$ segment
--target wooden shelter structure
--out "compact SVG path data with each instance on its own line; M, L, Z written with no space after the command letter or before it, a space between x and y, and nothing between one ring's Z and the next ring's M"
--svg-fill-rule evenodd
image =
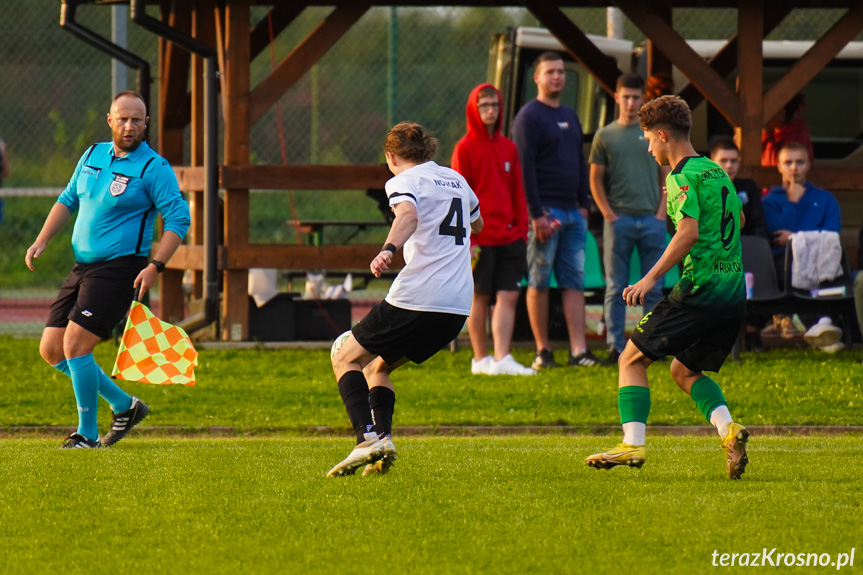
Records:
M251 165L249 155L250 129L372 6L429 6L425 0L143 0L147 5L160 7L162 23L214 50L218 64L223 130L223 165L218 166L219 188L224 190L223 240L218 249L218 269L223 285L220 318L222 340L248 339L247 269L258 267L289 269L324 268L336 269L355 268L357 261L371 261L380 246L333 246L253 245L249 243L249 189L381 189L389 174L382 166ZM690 81L678 91L693 106L705 98L741 133L743 176L779 183L775 168L760 168L761 130L765 119L773 116L849 43L863 31L863 0L521 0L438 0L432 5L487 7L522 6L531 12L607 90L613 92L619 71L561 9L617 6L648 38L648 72L670 72L672 64ZM169 320L181 319L183 314L182 271L204 269L203 235L204 145L204 59L160 38L158 95L160 153L175 166L182 191L188 192L194 216L188 245L183 245L169 263L161 285L162 315ZM762 40L792 9L835 8L847 11L781 79L764 92ZM709 62L698 56L672 26L672 8L737 8L737 32ZM255 86L250 83L250 61L309 6L331 6L333 11ZM863 188L863 168L816 166L810 176L822 187L858 196ZM252 5L270 6L274 37L266 20L250 26ZM184 157L183 130L191 125L191 158ZM738 92L724 80L735 68L738 72Z

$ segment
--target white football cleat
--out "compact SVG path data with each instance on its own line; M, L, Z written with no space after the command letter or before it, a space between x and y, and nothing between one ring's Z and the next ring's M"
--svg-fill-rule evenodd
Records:
M394 462L397 458L396 448L392 439L388 434L383 440L385 451L384 457L376 462L366 466L362 474L363 477L378 474L386 474Z
M385 449L384 442L378 438L377 433L371 432L364 435L366 440L356 445L352 452L342 461L334 467L327 473L327 477L353 475L358 468L375 462L385 456Z

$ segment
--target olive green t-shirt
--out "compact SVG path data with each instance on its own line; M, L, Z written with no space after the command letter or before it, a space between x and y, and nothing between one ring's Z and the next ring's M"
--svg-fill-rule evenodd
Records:
M671 299L702 312L717 315L743 315L745 310L745 290L740 237L740 214L742 206L733 184L723 169L710 159L701 156L683 158L666 179L668 213L676 228L685 215L698 221L699 238L683 260L683 271L680 280L672 290Z
M610 207L615 213L635 216L655 214L660 205L661 197L659 187L658 165L648 150L648 143L639 124L623 126L616 121L598 130L594 137L588 162L604 166L606 170L606 194Z

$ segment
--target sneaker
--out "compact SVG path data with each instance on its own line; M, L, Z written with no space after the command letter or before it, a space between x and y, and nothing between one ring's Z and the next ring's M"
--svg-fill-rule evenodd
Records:
M783 316L779 315L774 315L771 320L761 331L761 336L768 339L773 338L780 337L782 330L782 320Z
M820 347L819 349L823 352L830 354L833 354L845 349L845 344L841 341L830 345Z
M531 368L537 371L545 369L551 369L559 367L554 358L551 350L543 349L537 353L534 361L531 366Z
M365 441L357 444L351 453L341 462L334 467L327 473L327 477L353 475L358 468L368 464L374 463L384 457L385 453L385 446L383 441L378 437L376 433L373 432L365 434Z
M816 324L809 328L803 336L805 341L814 347L818 347L823 348L827 346L831 346L839 342L842 337L842 330L833 324L829 317L822 317Z
M784 339L796 339L800 338L802 334L795 324L792 316L784 316L781 321L781 337Z
M585 462L588 466L600 469L610 469L619 465L625 465L630 467L641 468L645 462L646 456L646 448L644 445L636 446L625 443L621 443L603 452L592 455L585 458Z
M79 448L90 449L102 447L102 443L97 436L97 440L90 440L76 432L65 439L60 449L72 449Z
M569 366L573 366L590 367L600 365L600 360L596 357L588 350L586 350L577 356L573 356L570 352L569 357Z
M749 461L746 451L749 435L748 430L740 424L731 422L725 437L722 442L722 446L726 452L726 465L728 477L732 479L739 479L744 472L745 468Z
M537 373L532 369L522 365L515 360L510 353L500 360L492 360L488 374L491 375L514 375L531 376Z
M135 397L133 397L131 407L127 410L118 414L112 413L112 425L110 430L106 435L103 441L103 446L108 447L116 443L125 437L131 429L143 420L148 415L150 410L148 406Z
M396 448L392 439L389 435L382 439L384 446L384 457L372 464L366 465L362 475L364 477L379 474L386 474L397 458Z
M482 374L487 375L489 374L489 370L494 360L492 356L488 355L479 360L473 359L471 361L471 374L478 375Z
M602 366L611 367L617 367L619 364L620 353L616 349L612 349L609 353L608 357L600 362Z

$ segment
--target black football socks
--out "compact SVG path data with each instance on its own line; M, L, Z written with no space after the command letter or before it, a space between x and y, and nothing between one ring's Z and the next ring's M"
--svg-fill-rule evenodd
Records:
M339 391L357 438L357 444L362 443L365 439L364 434L373 430L374 426L369 399L369 389L366 379L361 371L347 371L340 379L338 383Z
M392 424L394 411L395 395L393 391L386 387L380 386L374 386L369 392L369 399L374 421L375 431L382 437L392 434Z

